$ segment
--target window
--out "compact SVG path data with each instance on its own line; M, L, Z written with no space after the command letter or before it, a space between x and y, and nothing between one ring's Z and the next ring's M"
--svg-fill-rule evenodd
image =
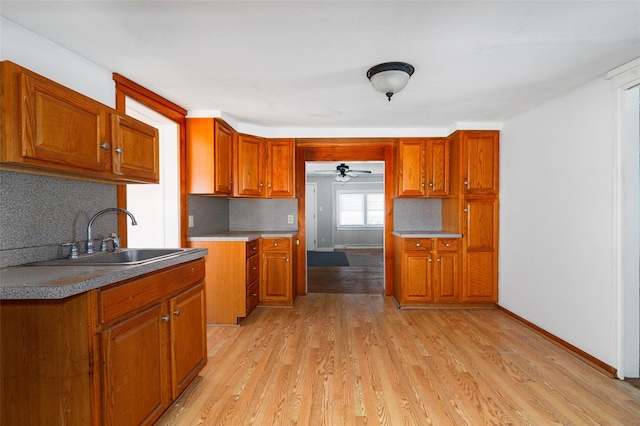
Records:
M384 194L380 192L346 191L337 191L337 222L338 227L358 227L362 228L369 227L383 227L384 223Z

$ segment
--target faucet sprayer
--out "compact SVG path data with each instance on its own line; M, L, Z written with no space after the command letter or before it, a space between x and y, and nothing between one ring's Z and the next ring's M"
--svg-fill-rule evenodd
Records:
M109 208L102 210L95 214L90 220L88 224L87 231L87 249L86 253L90 254L94 252L93 247L92 230L92 226L95 220L100 216L105 213L110 212L120 212L126 214L131 218L131 222L133 226L136 226L137 224L136 220L132 213L125 209L119 208Z

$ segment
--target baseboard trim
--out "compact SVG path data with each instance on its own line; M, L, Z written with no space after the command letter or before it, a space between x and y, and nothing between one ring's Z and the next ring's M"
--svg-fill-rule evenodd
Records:
M525 319L505 308L499 305L495 305L497 309L503 312L542 335L553 342L561 346L594 367L609 375L613 378L617 378L617 369L594 357L571 344L538 326Z

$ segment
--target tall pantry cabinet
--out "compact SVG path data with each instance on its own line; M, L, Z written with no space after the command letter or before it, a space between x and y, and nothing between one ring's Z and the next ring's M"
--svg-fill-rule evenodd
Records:
M494 304L498 301L498 236L499 206L499 131L457 131L451 136L452 182L450 198L443 200L443 227L448 231L463 233L462 245L463 275L461 302Z

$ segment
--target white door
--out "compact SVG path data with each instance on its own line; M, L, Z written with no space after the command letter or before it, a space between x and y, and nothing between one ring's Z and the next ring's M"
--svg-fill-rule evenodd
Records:
M170 119L127 97L127 114L158 129L160 145L160 184L127 184L127 208L136 218L138 225L133 227L128 220L127 236L129 248L163 248L168 247L175 248L180 247L179 204L180 194L178 125Z
M306 251L316 251L317 222L317 215L316 210L317 198L317 183L307 183L306 186L305 211L306 235Z

